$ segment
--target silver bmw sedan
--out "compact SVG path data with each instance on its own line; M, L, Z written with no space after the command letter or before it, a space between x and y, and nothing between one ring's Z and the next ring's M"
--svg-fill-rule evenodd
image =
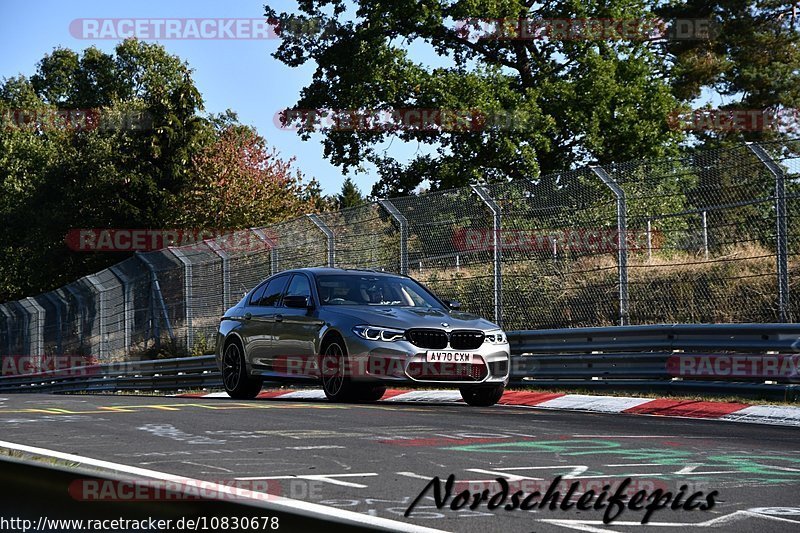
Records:
M252 399L258 394L264 381L316 382L321 384L328 399L333 401L366 402L380 400L389 384L458 387L464 400L473 406L490 406L499 400L508 381L510 363L508 341L499 326L477 316L461 312L459 302L441 299L410 277L374 271L330 268L305 268L282 272L264 280L221 318L216 343L216 355L226 392L235 399Z

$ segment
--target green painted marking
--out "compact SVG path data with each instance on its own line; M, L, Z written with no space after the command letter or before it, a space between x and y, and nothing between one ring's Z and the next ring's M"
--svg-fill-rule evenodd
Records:
M671 448L626 449L618 442L607 440L593 440L582 439L576 440L528 441L478 444L450 447L444 449L463 452L515 454L550 453L566 457L595 456L610 456L615 461L626 461L647 462L662 466L682 467L688 464L699 464L697 475L688 476L671 474L659 476L663 479L691 478L700 481L718 479L726 474L703 475L702 470L712 471L728 468L731 475L749 474L754 476L751 481L767 484L780 483L800 478L800 457L771 456L767 455L715 455L704 458L693 452ZM590 475L606 475L602 472L594 472ZM628 474L613 474L617 476L624 476Z
M548 452L566 455L590 455L602 453L606 450L619 448L622 444L611 441L589 440L582 439L576 440L532 441L525 441L502 443L478 444L445 448L448 450L483 453L515 453Z
M795 458L779 456L751 455L718 455L709 457L706 460L714 463L729 466L742 473L757 474L782 477L787 478L800 478L800 458ZM767 460L772 463L780 463L778 464L765 464L759 460ZM764 478L773 480L776 478Z

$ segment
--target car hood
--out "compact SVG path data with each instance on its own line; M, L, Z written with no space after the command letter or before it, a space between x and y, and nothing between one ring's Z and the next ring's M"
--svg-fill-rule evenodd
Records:
M364 324L402 329L416 328L461 329L480 329L484 330L499 329L496 325L478 316L458 311L448 311L433 309L406 307L375 307L353 306L325 306L323 313L345 316L360 324ZM443 322L449 325L443 327Z

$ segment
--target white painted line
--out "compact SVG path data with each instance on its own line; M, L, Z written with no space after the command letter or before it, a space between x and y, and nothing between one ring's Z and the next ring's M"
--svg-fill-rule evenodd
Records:
M325 394L323 390L311 389L313 390L300 390L280 395L275 397L281 399L304 399L325 400L326 398Z
M597 528L587 524L588 521L553 519L540 519L539 521L564 527L570 529L592 533L605 533L615 530ZM612 525L617 525L620 523L615 523ZM604 525L601 521L600 524Z
M588 466L582 465L559 465L557 466L516 467L503 468L496 470L489 470L472 468L466 469L468 471L504 477L515 480L527 479L538 480L542 480L543 478L524 476L519 476L507 473L513 471L542 470L557 470L572 469L567 473L561 475L565 479L583 478L582 474L588 470Z
M722 416L721 420L750 423L758 423L778 425L796 426L800 426L800 408L796 407L784 406L755 405L747 407L735 412Z
M336 518L358 524L393 531L421 533L443 533L443 531L389 519L381 518L294 499L271 495L265 501L265 494L257 492L176 475L62 452L4 441L0 441L0 447L43 457L49 457L147 478L184 483L207 487L219 494L227 494L238 498L255 501L279 511L294 512L301 511L308 516L325 519Z
M335 474L323 475L319 474L309 475L286 475L278 476L256 477L240 477L234 479L242 481L265 480L300 479L313 480L330 483L335 485L344 486L355 488L369 488L366 485L343 481L335 478L348 477L366 477L377 476L379 473L349 473L345 474Z
M201 397L212 398L230 398L230 396L225 392L217 392L213 393L209 393Z
M538 407L552 409L565 409L598 412L617 413L654 401L651 399L628 397L598 396L586 395L567 395L538 404Z
M401 394L387 399L384 401L391 402L404 402L408 401L431 402L461 402L462 399L459 391L445 390L420 390Z
M420 479L430 481L431 479L430 475L421 475L411 472L397 472L398 475L415 479ZM480 480L460 480L457 482L461 484L468 483L477 483L496 482L496 480L488 480L482 479Z

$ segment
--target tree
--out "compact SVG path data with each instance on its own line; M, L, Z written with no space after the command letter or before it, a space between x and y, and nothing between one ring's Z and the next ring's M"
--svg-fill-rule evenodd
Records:
M337 209L343 209L360 206L364 204L365 200L360 190L349 175L344 181L340 192L335 199Z
M257 227L284 220L298 214L316 211L316 180L304 185L302 174L292 168L294 159L282 160L275 149L270 150L265 140L252 128L236 124L222 125L214 142L200 151L192 160L194 175L193 186L174 197L175 215L171 222L179 227L236 228Z
M742 146L744 141L779 142L764 147L778 159L792 159L797 152L797 145L789 140L798 137L798 107L800 103L800 38L797 3L779 2L682 0L661 4L656 11L666 19L709 20L710 31L707 39L673 39L665 42L672 90L687 111L699 100L714 95L725 104L707 103L708 111L696 110L694 116L700 118L693 126L684 150L694 159L699 183L689 198L696 209L708 210L711 244L722 247L748 241L774 246L774 212L769 201L753 204L752 200L769 198L774 190L774 180L752 153ZM730 127L713 119L737 111L744 112L738 116L750 119ZM788 180L789 195L798 189L794 180ZM742 204L734 208L712 209L716 206ZM779 118L770 125L770 116Z
M710 129L695 132L696 141L691 146L692 150L729 145L739 145L746 140L782 140L798 136L796 110L800 104L800 41L799 22L796 3L778 2L684 0L661 4L656 10L664 19L705 20L711 22L708 39L676 39L665 41L670 67L670 82L674 95L687 106L707 92L715 93L729 102L719 107L725 110L752 110L780 114L790 117L788 128Z
M76 228L172 228L177 225L233 228L263 224L298 215L319 199L311 191L316 185L314 181L303 184L299 173L283 160L254 131L239 124L233 113L208 118L202 115L204 102L192 79L192 70L179 58L167 53L163 47L130 39L120 43L111 55L90 47L81 53L59 48L42 58L32 76L6 79L0 83L0 233L0 302L55 288L126 258L128 253L77 253L66 248L65 233Z
M314 61L317 69L295 105L284 115L284 122L294 122L305 140L315 131L322 128L325 156L342 169L357 168L366 160L377 166L380 179L371 193L382 196L412 193L426 179L432 190L454 187L473 182L529 178L591 162L602 163L673 153L683 134L670 129L666 119L678 104L670 89L660 48L645 40L603 39L496 39L471 33L485 19L645 18L654 16L647 2L623 0L578 3L564 0L544 3L516 0L504 0L490 3L461 0L305 0L299 3L299 14L281 12L267 4L266 17L277 24L282 42L273 56L292 68ZM404 110L444 110L465 120L437 128L332 127L329 122L315 123L302 110L353 110L368 113ZM405 164L375 149L390 136L430 147ZM406 51L411 44L431 51L437 57L423 64Z

